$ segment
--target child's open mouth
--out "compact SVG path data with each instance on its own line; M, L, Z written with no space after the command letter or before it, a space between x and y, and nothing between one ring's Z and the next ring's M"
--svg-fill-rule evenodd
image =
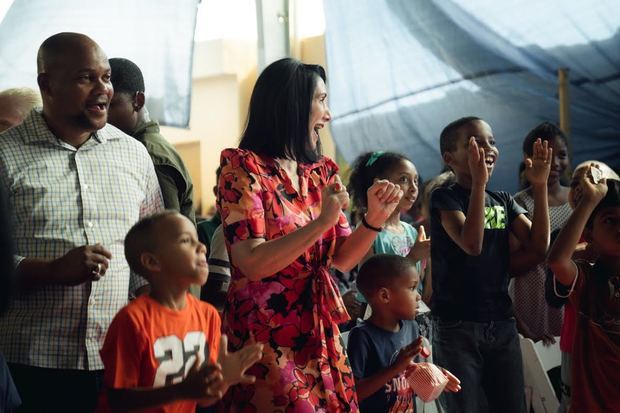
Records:
M495 163L496 160L494 156L489 156L488 154L485 158L485 162L488 168L489 167L493 167Z

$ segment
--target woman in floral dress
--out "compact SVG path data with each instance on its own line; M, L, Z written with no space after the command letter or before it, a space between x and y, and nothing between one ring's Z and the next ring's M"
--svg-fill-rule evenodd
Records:
M399 187L387 181L379 181L369 189L369 208L362 226L352 232L342 211L348 204L348 195L337 174L338 167L331 159L321 156L319 132L331 118L326 102L325 70L321 67L286 58L273 63L262 72L252 94L247 126L238 149L225 149L221 157L221 174L218 186L218 209L222 218L228 251L231 259L232 275L224 318L224 331L228 336L231 350L240 349L249 339L265 343L264 357L247 372L257 377L255 384L234 387L227 394L225 411L254 412L358 412L358 406L353 377L337 325L349 319L338 290L328 271L331 265L341 270L348 270L358 263L371 245L378 231L403 196Z

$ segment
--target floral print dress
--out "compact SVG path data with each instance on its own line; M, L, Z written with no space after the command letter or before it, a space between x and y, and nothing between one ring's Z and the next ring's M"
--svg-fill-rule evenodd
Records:
M226 411L251 412L358 412L358 406L353 377L337 325L349 319L337 288L328 271L338 238L349 236L351 230L343 213L336 226L325 232L316 243L287 267L277 273L257 281L250 281L231 258L232 275L222 328L228 336L230 350L237 351L252 337L265 345L263 358L247 371L257 377L254 385L238 385L230 389L224 402ZM218 190L218 209L222 218L228 251L235 242L256 238L272 240L292 232L318 218L320 212L321 190L332 181L338 169L333 161L324 157L314 164L298 164L299 194L294 188L287 174L273 158L259 156L251 151L239 149L225 149L221 157L221 172Z

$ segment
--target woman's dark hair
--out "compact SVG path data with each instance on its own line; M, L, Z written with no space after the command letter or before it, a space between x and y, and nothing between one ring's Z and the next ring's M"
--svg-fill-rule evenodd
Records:
M358 210L367 208L367 191L373 183L375 179L381 179L386 177L390 172L400 161L409 160L407 157L401 154L392 152L368 152L359 156L353 163L348 185L348 191L351 195L354 208Z
M533 156L533 146L535 141L539 138L542 140L554 140L557 138L561 139L566 146L568 146L568 141L567 137L561 129L555 124L548 122L543 122L531 130L524 139L522 147L524 153L529 156Z
M251 97L246 127L238 148L250 150L256 153L273 157L291 159L304 163L316 162L321 156L320 142L317 142L317 150L313 151L308 148L309 136L309 119L314 92L319 78L326 82L326 76L324 68L318 65L305 64L295 59L285 58L272 63L266 67L258 78Z

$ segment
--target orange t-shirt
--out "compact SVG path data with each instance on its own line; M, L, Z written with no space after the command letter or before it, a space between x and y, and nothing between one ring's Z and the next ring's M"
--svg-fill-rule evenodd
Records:
M174 384L182 381L194 364L197 356L200 362L207 360L214 363L217 359L221 332L221 321L215 308L209 304L198 300L189 293L186 298L187 305L181 310L173 310L160 304L146 294L134 300L117 313L110 326L100 353L104 366L104 388L97 412L110 412L105 388L151 388ZM185 400L153 408L140 410L142 412L194 412L197 401Z

